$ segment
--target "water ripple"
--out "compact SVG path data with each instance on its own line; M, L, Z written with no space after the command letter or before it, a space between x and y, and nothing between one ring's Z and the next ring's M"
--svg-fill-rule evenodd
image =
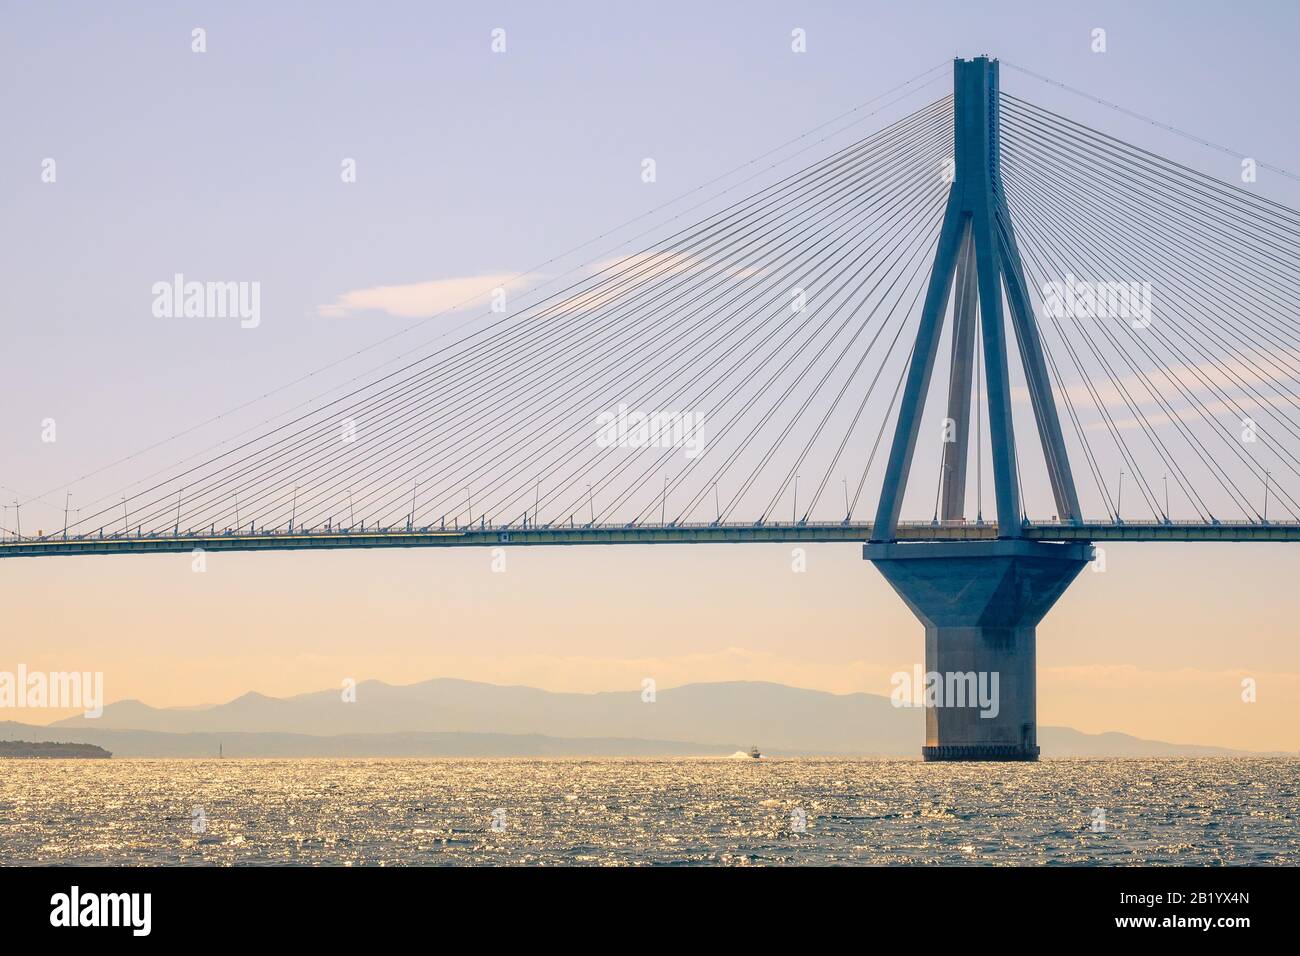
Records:
M151 760L106 761L9 760L0 779L0 861L6 864L337 865L539 864L591 865L990 864L1300 864L1300 759L1045 761L1035 764L930 764L914 761L768 760ZM1105 810L1105 830L1094 830L1095 808Z

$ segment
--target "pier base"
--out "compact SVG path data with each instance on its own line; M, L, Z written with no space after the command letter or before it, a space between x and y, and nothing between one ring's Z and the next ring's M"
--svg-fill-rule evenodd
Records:
M926 680L935 683L936 697L926 701L926 740L922 752L925 760L1037 760L1039 751L1036 734L1036 626L1093 556L1090 543L1052 543L1013 539L991 541L878 543L864 545L864 558L872 561L925 627Z

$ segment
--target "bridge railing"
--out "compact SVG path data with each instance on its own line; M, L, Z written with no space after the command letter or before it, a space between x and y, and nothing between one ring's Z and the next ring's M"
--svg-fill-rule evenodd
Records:
M481 522L473 527L360 527L274 528L252 531L187 529L181 532L150 532L74 535L55 534L0 538L0 557L83 554L172 553L199 549L239 551L458 546L659 544L666 543L851 543L871 540L872 524L848 521L623 523L535 524ZM1300 542L1300 522L1193 522L1189 521L1070 523L1026 522L1021 533L1026 538L1043 541L1106 542L1210 541L1219 542ZM997 524L977 521L916 521L899 523L896 534L899 541L938 541L989 540L999 537Z
M482 532L583 530L600 531L720 529L726 530L765 529L872 529L872 523L847 520L832 521L678 522L556 522L544 523L520 522L493 522L487 520L469 525L378 526L374 525L318 526L307 528L274 527L247 531L233 528L186 529L181 531L99 531L82 534L67 534L60 532L25 535L8 532L0 536L0 542L113 541L141 540L166 541L223 538L269 538L392 535L462 535ZM1074 522L1026 519L1023 527L1041 532L1060 530L1123 529L1182 528L1187 529L1300 528L1298 521L1226 521L1166 520ZM996 532L997 523L974 519L899 521L899 530L944 529L967 529Z

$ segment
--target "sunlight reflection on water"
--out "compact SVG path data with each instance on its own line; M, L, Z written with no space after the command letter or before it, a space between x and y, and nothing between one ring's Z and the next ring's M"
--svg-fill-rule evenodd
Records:
M928 764L916 761L768 760L112 760L5 760L0 778L0 862L7 864L218 864L393 865L482 864L1094 864L1300 864L1300 759L1046 761L1036 764ZM1105 832L1093 831L1094 808L1105 809Z

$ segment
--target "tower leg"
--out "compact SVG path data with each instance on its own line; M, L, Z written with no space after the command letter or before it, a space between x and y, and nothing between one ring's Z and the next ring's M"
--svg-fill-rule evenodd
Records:
M973 242L968 225L958 257L952 295L954 302L954 319L948 403L948 417L953 425L953 433L944 444L942 466L942 501L941 516L945 522L963 519L965 514L966 486L973 377L978 292Z
M922 752L925 760L1036 760L1039 753L1036 732L1036 626L1093 555L1090 544L1017 540L953 542L875 543L864 546L864 558L872 561L925 627L925 674L921 697L926 706L926 741Z

